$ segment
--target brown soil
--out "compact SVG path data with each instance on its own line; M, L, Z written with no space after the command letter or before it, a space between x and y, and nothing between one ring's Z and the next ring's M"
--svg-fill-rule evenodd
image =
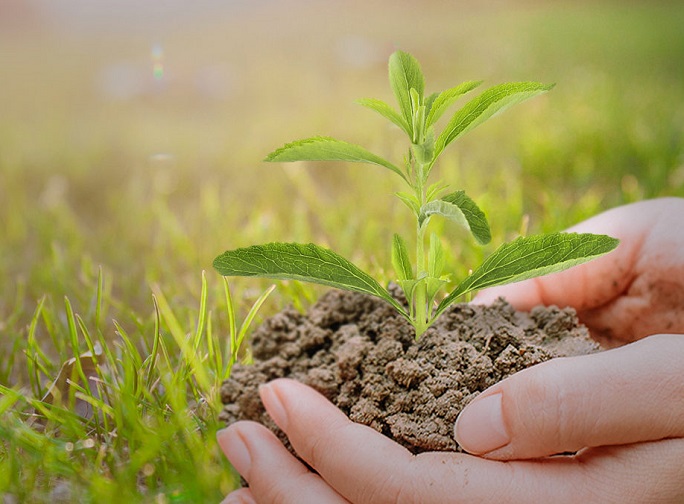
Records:
M528 313L517 312L502 299L488 307L461 304L452 306L417 342L411 326L385 302L359 294L334 290L327 293L304 315L289 307L271 318L254 332L252 343L254 365L236 365L229 380L222 386L222 399L225 405L221 418L228 423L246 419L262 422L274 431L288 445L286 438L265 413L257 391L259 385L279 377L290 377L309 385L325 395L354 421L368 425L398 442L413 452L459 450L453 436L453 425L461 409L480 392L517 371L558 356L580 355L597 351L598 347L571 309L537 308Z

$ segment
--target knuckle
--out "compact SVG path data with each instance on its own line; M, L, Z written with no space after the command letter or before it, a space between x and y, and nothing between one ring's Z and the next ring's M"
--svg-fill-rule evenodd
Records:
M520 434L537 438L541 435L546 442L553 444L560 443L568 429L572 428L572 419L574 408L572 399L563 384L562 373L558 374L557 369L564 359L561 358L552 363L548 362L540 365L536 368L531 368L520 377L525 383L516 384L516 389L524 391L521 400L514 400L515 416L519 419L523 419L519 427L525 431Z
M311 466L319 472L325 472L330 464L332 458L344 448L342 440L350 438L344 431L355 427L350 421L338 422L329 424L324 430L312 432L304 438L304 443L300 446L295 446L297 453Z
M327 457L330 450L330 438L328 435L324 436L320 433L315 433L310 436L305 450L304 450L298 454L319 472L324 471Z
M412 484L410 483L411 479L395 473L387 474L386 471L379 470L374 478L375 484L367 487L360 497L360 502L376 504L395 504L420 502L420 500L415 500L416 495Z
M312 491L312 479L317 477L312 473L306 473L285 482L280 478L269 478L262 482L261 492L259 492L260 498L259 502L264 501L274 504L299 504L310 501L305 496Z

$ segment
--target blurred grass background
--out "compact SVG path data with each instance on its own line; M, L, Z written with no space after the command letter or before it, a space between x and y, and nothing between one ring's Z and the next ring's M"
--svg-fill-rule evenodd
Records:
M381 119L354 104L354 99L369 96L392 100L386 80L386 58L396 47L411 52L422 62L430 92L473 78L490 85L507 80L533 80L558 83L549 95L519 107L470 134L451 149L438 175L454 186L466 188L488 213L498 237L518 231L523 215L529 215L531 231L559 229L601 209L637 199L684 192L684 29L684 7L679 3L545 2L324 2L286 1L184 10L174 18L147 11L148 19L106 21L107 11L88 23L37 16L34 27L3 31L0 58L1 83L0 104L0 318L7 319L20 301L30 314L37 298L46 293L78 296L91 279L94 266L102 265L111 278L115 295L125 306L142 310L149 306L149 284L158 283L178 295L180 304L196 296L199 271L210 268L212 257L225 249L268 240L315 240L382 269L388 266L388 237L410 217L391 196L401 185L388 174L368 166L279 166L260 163L266 153L292 139L326 133L390 155L402 156L400 136ZM155 80L154 63L161 66L163 74Z
M153 321L152 287L162 290L181 321L191 329L197 317L202 270L207 270L209 307L218 333L228 327L220 308L223 285L211 268L212 258L226 249L269 241L310 241L329 246L387 281L390 277L389 244L392 233L405 228L411 216L391 194L402 188L399 179L374 166L316 164L283 166L260 163L264 156L287 141L320 133L357 143L395 160L403 156L403 137L378 117L353 102L369 96L393 101L387 81L386 60L396 48L411 52L422 64L429 93L472 79L485 79L485 86L518 79L557 83L556 89L492 120L449 147L434 176L468 192L488 214L494 233L493 247L521 232L557 231L602 210L637 199L684 194L684 9L682 2L552 1L321 1L181 2L159 4L66 2L8 0L0 5L0 353L0 383L17 388L28 384L22 358L28 327L40 298L63 325L62 304L66 295L82 317L109 338L115 338L113 319L144 336ZM457 279L492 249L481 250L461 241L458 229L443 225ZM268 315L288 303L305 307L322 289L283 282L261 311ZM230 280L239 311L243 313L268 284L253 280ZM100 266L104 276L104 305L97 321L94 300ZM67 356L55 356L55 370Z

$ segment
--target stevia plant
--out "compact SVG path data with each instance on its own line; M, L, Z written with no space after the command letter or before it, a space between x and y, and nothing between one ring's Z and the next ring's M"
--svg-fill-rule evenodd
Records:
M395 193L414 215L416 238L415 262L412 263L406 240L399 234L394 234L391 250L391 258L396 277L408 300L408 310L372 277L344 258L332 251L314 244L272 243L226 251L214 260L214 268L224 276L249 276L306 281L372 295L387 301L412 324L418 338L453 303L463 295L479 289L523 280L563 270L605 254L617 246L618 240L605 235L560 233L521 237L502 245L446 296L439 296L448 279L441 240L433 234L427 239L426 232L431 217L438 216L456 222L468 230L480 245L491 241L490 228L484 213L463 190L447 192L447 183L438 181L428 185L429 176L437 160L449 144L488 119L511 106L550 90L554 86L531 82L504 83L491 87L456 111L438 135L434 126L454 102L480 85L482 81L469 81L452 88L425 96L424 76L416 59L406 52L396 51L389 59L389 81L399 109L377 99L362 99L358 103L378 113L399 127L409 137L410 145L402 165L397 165L359 146L329 137L317 136L288 143L265 157L270 162L319 161L343 161L374 164L389 169L401 178L409 189Z

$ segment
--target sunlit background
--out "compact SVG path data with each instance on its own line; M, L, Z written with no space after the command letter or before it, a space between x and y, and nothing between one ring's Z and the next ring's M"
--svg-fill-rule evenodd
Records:
M33 384L52 381L63 361L78 354L88 329L124 356L122 331L142 350L155 333L155 304L164 295L181 331L195 331L203 270L207 273L208 319L221 340L227 331L221 278L210 268L213 258L226 249L270 241L312 241L335 249L384 281L391 279L389 244L393 232L404 229L411 236L410 214L392 194L402 188L400 178L371 165L307 163L284 166L260 162L270 151L293 139L324 134L353 142L400 163L406 148L399 130L353 101L367 96L394 102L387 81L387 59L395 49L409 51L421 62L430 93L470 80L485 80L484 86L523 79L557 84L551 92L504 113L451 145L434 173L457 189L465 188L489 216L494 237L492 245L480 250L452 225L430 223L443 235L455 279L460 278L498 244L521 233L560 230L603 209L640 199L684 193L684 5L681 1L393 0L0 0L0 384L26 391L32 358L46 352ZM237 481L228 479L212 434L219 424L196 401L187 407L208 426L191 437L172 459L168 447L178 445L176 423L151 438L144 429L98 437L103 455L81 458L65 454L59 442L70 439L61 424L55 441L23 429L23 415L33 410L15 397L17 415L5 414L12 401L0 396L0 436L12 440L0 446L0 489L39 502L55 502L56 482L71 482L66 496L82 495L158 495L188 495L215 500ZM284 281L262 309L265 316L289 304L304 308L323 290ZM230 283L240 317L269 283L241 278ZM158 443L136 467L123 439ZM55 476L44 468L44 452L56 456ZM79 316L80 333L69 317L71 306ZM161 419L167 414L164 395L158 396ZM147 422L152 409L140 408L141 422ZM77 430L70 448L78 445L82 431ZM44 486L31 490L35 478ZM61 342L73 335L71 347Z
M322 133L358 143L387 156L403 157L401 137L381 119L353 102L367 96L393 100L386 79L387 56L397 48L413 53L423 65L429 92L479 78L491 85L508 80L536 80L558 84L552 92L492 121L451 148L438 174L454 186L466 188L485 209L500 240L521 231L560 229L600 209L640 198L684 193L683 129L684 116L684 8L680 2L391 1L179 1L2 0L0 9L0 313L8 316L19 302L29 308L42 294L79 295L98 266L103 267L123 305L140 310L149 306L149 284L158 282L192 299L200 271L210 269L212 257L225 249L269 240L313 240L335 248L382 272L388 265L386 246L393 226L402 227L408 216L392 196L400 181L367 166L282 166L260 163L266 154L289 140Z
M353 103L366 95L392 100L386 80L386 59L395 48L409 51L422 62L429 92L475 78L491 85L507 80L533 80L558 83L553 92L490 123L453 148L444 164L458 166L465 174L440 173L449 182L469 189L493 216L496 233L514 232L526 212L534 229L565 226L586 213L634 199L683 192L684 7L678 2L394 1L369 2L321 0L181 1L2 0L0 7L0 244L0 306L13 303L15 285L24 281L33 297L70 288L68 278L85 258L109 270L131 304L148 298L146 283L192 281L220 250L258 240L316 239L361 256L386 241L386 226L378 223L401 211L390 196L400 182L365 166L286 168L260 163L266 154L286 141L315 134L328 134L359 143L387 155L399 155L400 136L379 118ZM377 262L386 267L386 250L377 250Z

